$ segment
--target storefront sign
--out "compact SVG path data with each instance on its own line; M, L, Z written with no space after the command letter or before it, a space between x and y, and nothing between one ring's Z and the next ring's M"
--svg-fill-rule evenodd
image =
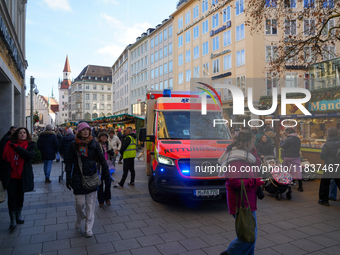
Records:
M288 70L308 70L308 66L298 65L287 65L284 67Z
M146 70L148 69L146 68L143 69L131 75L131 77L133 77L137 75Z
M232 73L230 72L228 72L217 76L213 76L212 79L213 80L214 80L226 77L231 76Z
M177 36L181 34L185 31L189 29L196 24L210 15L230 2L232 1L230 0L225 0L218 4L208 12L204 15L199 18L199 19L191 23L183 29L178 32L177 31ZM231 26L231 22L230 24L229 28ZM228 28L228 24L227 22L227 26Z
M210 35L211 37L225 30L226 30L227 26L225 25L221 27L216 30L212 30L210 31Z
M225 50L219 53L215 54L212 53L211 55L211 59L216 58L217 57L228 53L232 51L229 50Z
M325 111L336 110L340 110L340 99L336 99L338 100L324 100L315 102L311 102L309 105L309 110L312 111Z

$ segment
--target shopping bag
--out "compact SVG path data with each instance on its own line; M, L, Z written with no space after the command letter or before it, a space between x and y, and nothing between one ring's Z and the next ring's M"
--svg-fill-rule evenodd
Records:
M107 160L107 162L109 169L110 175L111 175L115 172L115 168L112 160Z
M252 214L251 209L247 195L245 187L243 180L241 180L241 191L236 194L236 203L235 228L238 239L243 242L250 243L254 243L255 241L255 232L256 224L254 216ZM240 202L240 206L238 209L238 201L239 193L241 197ZM244 198L245 197L246 199L249 207L245 207Z
M1 179L0 182L0 203L4 202L6 198L6 193L3 186Z

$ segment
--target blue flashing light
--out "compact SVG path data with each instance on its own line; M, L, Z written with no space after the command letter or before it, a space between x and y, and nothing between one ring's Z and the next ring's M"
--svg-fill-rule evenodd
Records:
M155 173L152 174L155 176Z
M189 175L190 171L188 170L182 170L182 173L185 175Z
M171 97L171 90L169 89L164 89L163 92L163 97Z
M165 171L163 170L165 169L161 169L161 172Z

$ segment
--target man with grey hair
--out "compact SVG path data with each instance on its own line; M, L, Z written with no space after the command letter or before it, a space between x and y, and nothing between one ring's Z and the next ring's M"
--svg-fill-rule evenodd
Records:
M45 183L49 183L51 182L50 177L50 175L52 167L52 163L53 161L56 157L56 152L58 151L58 147L59 147L57 138L56 134L52 130L52 126L53 125L50 124L46 125L45 131L40 134L39 139L37 144L38 148L41 152L41 156L44 164L45 182Z

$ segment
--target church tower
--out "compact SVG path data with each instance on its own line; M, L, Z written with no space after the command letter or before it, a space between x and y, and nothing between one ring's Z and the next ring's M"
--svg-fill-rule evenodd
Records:
M67 54L66 58L63 71L63 79L61 82L59 78L58 84L59 92L59 113L58 117L59 119L58 123L61 124L66 123L69 121L68 110L68 89L72 82L71 79L71 71L68 56Z
M63 72L63 78L64 82L66 80L70 80L71 82L71 71L69 61L68 56L67 54L65 64Z

